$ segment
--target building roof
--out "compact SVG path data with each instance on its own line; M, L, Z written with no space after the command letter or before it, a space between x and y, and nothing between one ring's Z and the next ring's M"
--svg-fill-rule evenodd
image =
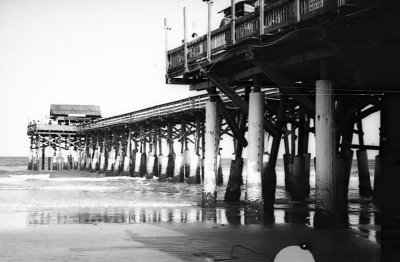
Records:
M59 116L78 115L82 115L96 117L101 117L101 114L100 107L96 105L78 105L58 104L52 104L50 110L50 116Z
M244 0L240 1L237 1L235 4L235 15L238 16L242 16L250 12L254 12L254 8L252 4L256 1L254 0ZM227 7L217 13L221 13L223 12L225 16L230 16L231 14L231 6L229 6Z

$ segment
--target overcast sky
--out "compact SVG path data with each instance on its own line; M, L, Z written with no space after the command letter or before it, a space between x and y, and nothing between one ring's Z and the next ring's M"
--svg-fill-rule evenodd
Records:
M165 85L165 56L164 17L168 18L171 29L169 33L169 49L178 46L183 38L183 6L186 1L170 0L0 0L0 156L10 155L14 156L27 155L29 146L26 131L27 120L40 119L49 114L50 104L95 104L100 106L104 116L111 116L195 95L195 92L189 92L188 86ZM206 33L207 5L200 0L187 0L189 33L193 32L193 26L197 27L197 32ZM229 4L230 0L217 2L214 7L220 9ZM217 25L221 20L217 16L213 24Z
M163 21L165 16L171 28L169 32L169 49L178 46L183 38L183 6L187 4L188 18L188 33L196 32L201 35L207 32L207 5L201 0L148 0L144 1L134 0L0 0L0 156L27 156L29 147L26 131L28 120L41 119L49 114L50 104L95 104L100 106L104 116L112 116L195 95L197 92L190 92L187 86L166 85L164 76L165 72L165 42ZM217 0L213 7L213 28L217 28L222 17L216 13L230 4L230 0Z

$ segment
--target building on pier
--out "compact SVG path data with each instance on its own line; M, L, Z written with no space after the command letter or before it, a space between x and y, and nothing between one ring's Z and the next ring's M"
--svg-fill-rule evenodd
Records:
M81 136L77 133L78 129L78 124L82 124L88 122L101 118L101 112L99 106L91 105L70 105L52 104L50 108L50 119L39 121L33 121L28 124L27 133L30 139L30 149L28 170L50 169L69 169L73 168L73 158L77 159L77 155L83 150L85 143L85 138ZM45 168L46 159L46 154L48 164Z
M93 120L101 118L101 114L100 107L96 105L80 105L58 104L52 104L50 108L50 119L57 122L59 125L63 124L67 125L74 124L78 124L92 121Z

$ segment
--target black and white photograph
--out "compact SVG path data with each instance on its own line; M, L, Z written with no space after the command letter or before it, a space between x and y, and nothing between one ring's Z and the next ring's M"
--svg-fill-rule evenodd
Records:
M387 0L0 0L0 261L96 261L155 261L178 262L183 261L348 262L399 262L400 256L400 2Z

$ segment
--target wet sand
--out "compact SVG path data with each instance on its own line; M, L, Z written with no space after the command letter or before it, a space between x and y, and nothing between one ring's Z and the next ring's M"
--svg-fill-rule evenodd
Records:
M112 224L101 223L97 224L34 225L21 228L0 228L1 239L0 252L2 261L272 261L279 250L287 246L308 243L316 261L379 261L379 245L365 238L359 232L352 230L342 230L322 231L299 225L276 225L272 226L258 225L229 225L214 223L152 223Z
M349 226L345 229L319 230L314 227L314 214L313 187L307 203L292 202L284 190L282 176L278 180L276 208L273 218L266 218L247 213L242 203L228 204L222 201L226 186L218 186L218 204L216 209L203 209L198 205L201 201L201 185L190 185L179 183L161 183L156 180L136 179L121 177L104 177L104 175L73 171L50 171L28 172L23 169L17 171L13 168L0 176L0 261L272 261L278 252L286 246L307 243L316 261L379 261L380 253L380 223L379 214L369 199L358 198L356 179L352 176L349 197Z

